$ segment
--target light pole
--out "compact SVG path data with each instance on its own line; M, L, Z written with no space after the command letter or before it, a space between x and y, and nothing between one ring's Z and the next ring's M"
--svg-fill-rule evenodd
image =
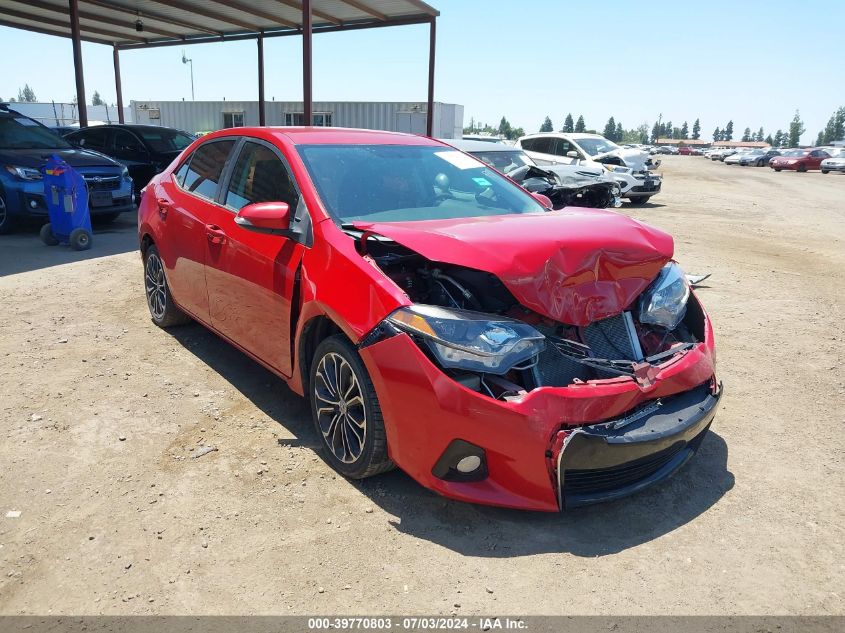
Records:
M183 49L182 58L182 64L190 64L191 87L192 93L192 101L196 100L195 99L194 94L193 68L192 63L192 59L187 58Z

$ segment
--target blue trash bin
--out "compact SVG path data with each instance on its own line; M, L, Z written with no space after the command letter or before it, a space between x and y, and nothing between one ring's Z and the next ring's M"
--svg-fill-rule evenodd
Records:
M50 222L41 228L41 239L46 245L68 244L75 250L88 250L92 244L92 229L88 204L88 193L87 186L82 176L56 155L52 155L41 169L45 196Z

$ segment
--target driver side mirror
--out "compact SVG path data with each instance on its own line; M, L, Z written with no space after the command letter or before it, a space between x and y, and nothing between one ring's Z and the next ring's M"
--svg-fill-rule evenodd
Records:
M568 157L577 159L578 157L579 159L579 155L576 151L572 150L571 150L566 153L567 158Z
M288 235L290 227L290 209L288 204L283 202L259 202L247 205L240 210L235 218L235 223L245 230L267 234Z
M538 202L546 209L552 210L553 206L551 199L544 195L539 193L531 193L532 197Z

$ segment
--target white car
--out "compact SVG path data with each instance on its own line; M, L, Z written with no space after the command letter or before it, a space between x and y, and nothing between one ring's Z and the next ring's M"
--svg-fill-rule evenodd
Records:
M742 158L746 156L752 152L752 148L739 148L736 152L724 158L723 162L727 165L739 165Z
M523 137L518 140L516 146L521 148L539 165L573 164L611 172L611 176L620 186L621 196L633 204L644 203L651 197L660 192L662 185L662 176L650 170L660 164L654 162L647 152L623 148L597 134L542 133Z
M822 173L826 174L833 171L845 172L845 148L835 148L837 149L829 150L830 158L825 159L821 162L820 167Z

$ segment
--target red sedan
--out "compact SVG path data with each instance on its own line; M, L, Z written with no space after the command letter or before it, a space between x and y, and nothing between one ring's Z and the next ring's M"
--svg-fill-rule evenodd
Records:
M711 324L678 265L672 261L672 237L618 213L576 207L555 211L482 162L432 139L385 132L315 128L239 128L215 132L199 139L146 187L139 210L139 232L148 306L154 323L167 328L194 318L269 369L310 400L315 429L329 464L348 478L366 478L397 466L423 485L453 499L517 508L553 511L628 495L671 475L691 457L707 433L720 399Z
M782 170L792 170L803 172L820 169L822 160L830 157L829 153L821 149L792 149L785 151L781 156L776 156L769 161L769 166L773 169L778 172Z

